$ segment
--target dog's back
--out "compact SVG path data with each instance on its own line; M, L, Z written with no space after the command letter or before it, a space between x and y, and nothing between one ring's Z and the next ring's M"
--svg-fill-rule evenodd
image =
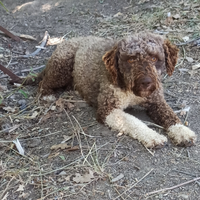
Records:
M79 92L87 102L96 107L98 94L99 93L100 83L104 83L108 82L107 71L104 64L102 60L103 55L108 51L113 48L114 44L115 46L115 41L112 39L107 39L89 36L89 37L84 38L80 41L79 46L76 52L74 60L73 79L74 84L74 88L79 91Z

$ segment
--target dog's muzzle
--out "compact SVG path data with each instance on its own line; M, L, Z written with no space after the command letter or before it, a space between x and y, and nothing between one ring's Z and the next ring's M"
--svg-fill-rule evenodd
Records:
M157 85L156 82L158 80L155 80L149 76L143 76L141 77L135 81L135 84L132 90L135 95L138 96L142 97L146 97L150 95L155 91L157 87L155 86Z

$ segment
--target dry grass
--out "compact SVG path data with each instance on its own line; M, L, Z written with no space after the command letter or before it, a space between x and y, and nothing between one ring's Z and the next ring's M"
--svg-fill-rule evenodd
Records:
M134 199L134 188L153 171L143 171L138 181L134 180L130 183L123 186L109 182L114 176L111 172L110 168L114 167L110 163L110 159L114 157L124 137L115 140L114 144L109 141L102 144L98 143L99 135L91 135L86 132L89 128L94 127L98 131L98 124L88 113L89 123L85 124L82 121L84 113L79 107L74 113L73 106L77 103L83 103L81 98L75 93L69 93L59 96L65 100L62 104L56 105L56 101L44 103L37 98L28 99L25 109L15 106L13 111L5 111L0 114L1 125L7 125L5 129L0 131L2 135L0 141L0 148L1 152L0 163L0 199L7 199L8 194L11 192L14 198L16 192L20 193L20 198L28 199L30 190L34 188L35 196L40 190L40 199L51 199L55 197L58 199L65 199L78 196L76 198L91 196L95 193L103 195L105 191L110 190L115 191L114 196L108 192L111 199ZM172 6L171 2L163 1L162 7L149 5L146 7L138 5L138 11L134 13L128 8L124 9L124 13L114 17L106 17L97 19L99 23L94 27L93 34L104 37L110 36L115 37L120 37L137 32L145 30L157 30L163 33L168 33L167 37L176 43L183 42L183 36L189 36L191 39L199 36L200 23L199 10L195 7L198 1L184 1L182 5L179 1L175 1ZM2 101L1 108L11 95L19 95L19 99L23 98L23 94L18 92L19 88L6 90L0 94ZM63 135L67 135L72 138L65 142L71 147L66 149L59 149L52 151L50 149L52 145L61 143ZM177 68L187 65L185 58L192 53L187 48L182 48L179 61ZM92 171L92 177L89 181L78 183L73 180L77 173L84 175L88 174L88 170ZM17 138L25 148L25 155L20 155L13 142ZM95 189L94 185L102 180L107 180L107 185L104 191ZM187 156L175 154L175 158L180 158L192 162L198 166L200 162L192 159ZM179 14L179 18L168 21L167 15L170 11L172 16ZM114 164L120 164L130 155L125 155ZM25 88L22 88L30 97L33 92ZM154 152L149 151L148 157L154 157ZM30 147L34 141L40 141L37 145ZM144 197L145 193L140 193L140 198ZM188 5L191 8L185 9ZM180 99L185 99L183 95ZM72 147L79 147L74 149Z

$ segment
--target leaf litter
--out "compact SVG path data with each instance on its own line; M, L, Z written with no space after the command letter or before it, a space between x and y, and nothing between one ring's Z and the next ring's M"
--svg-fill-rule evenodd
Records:
M13 89L9 86L7 90L1 91L0 95L5 108L10 106L10 110L2 109L0 121L2 125L8 124L16 128L10 133L2 128L1 139L0 144L5 144L0 147L2 164L2 168L0 172L1 182L2 199L10 199L13 191L19 190L19 184L14 184L14 179L24 180L26 183L20 192L22 196L16 196L16 198L26 198L31 184L35 186L32 192L33 197L38 199L69 198L83 199L88 195L92 200L94 194L102 194L102 197L97 195L99 199L115 199L118 195L123 199L137 199L142 198L146 191L150 192L166 185L173 185L180 182L182 178L187 179L171 172L171 167L183 168L183 170L195 171L198 178L199 161L198 157L199 153L198 148L184 149L173 146L155 152L151 155L139 145L120 133L116 135L106 135L106 141L100 137L102 126L96 123L92 108L79 108L75 102L83 100L72 92L65 92L58 98L54 96L44 97L45 103L36 98L32 87L22 88L26 92L17 93L16 100L7 98L8 93L15 92L22 86ZM96 21L89 29L91 34L104 37L122 37L143 30L149 30L163 34L174 43L179 44L190 41L199 37L199 4L189 1L159 1L154 5L144 0L134 6L130 3L112 13L108 11L94 14L93 11L82 11L81 18L88 15L89 25L93 17ZM179 110L178 115L187 122L194 123L194 118L187 119L188 113L193 112L193 105L199 102L199 69L198 65L200 52L199 53L198 44L188 43L180 48L180 58L176 71L172 77L167 77L164 84L168 85L166 99L172 106L174 110ZM14 58L14 52L12 57L17 61L19 66L34 66L38 61L40 65L44 65L46 57L51 55L47 53L45 58L31 58L24 61ZM14 148L10 148L5 145L11 143L16 139L19 141L22 147L25 147L25 156L19 155ZM156 172L147 178L140 185L139 177L143 177L144 171L148 172L151 164L157 167ZM113 186L105 182L96 188L92 185L98 178L105 181L109 177L115 177ZM24 98L28 96L26 109L22 110L17 104L18 99ZM191 192L195 195L198 191L197 184L183 188L186 192ZM27 142L38 139L42 142L31 149ZM8 52L4 52L1 58L6 66L9 61ZM69 38L80 34L84 27L76 33L70 26ZM175 199L180 197L173 191L163 194ZM10 40L3 37L4 49L8 49L7 45ZM68 18L78 11L74 3L75 11L69 12ZM72 124L63 111L64 109L68 111ZM59 174L63 176L64 181L59 182L57 178ZM184 107L180 103L187 98L187 102ZM103 9L107 8L106 2L102 1ZM67 151L74 148L82 151ZM113 176L117 172L123 172L118 176ZM109 140L109 145L102 146ZM92 133L95 137L87 137ZM38 36L34 31L33 37ZM135 170L132 166L139 166ZM34 48L39 44L33 44ZM50 47L43 51L49 51ZM127 184L123 184L126 178ZM61 5L59 11L63 10ZM54 49L50 49L51 54ZM65 142L70 141L70 145ZM1 84L6 86L3 81ZM153 180L154 184L149 180Z

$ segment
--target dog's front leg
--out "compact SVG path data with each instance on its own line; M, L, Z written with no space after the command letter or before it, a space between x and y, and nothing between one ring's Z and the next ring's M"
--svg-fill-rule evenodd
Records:
M105 118L104 123L114 130L127 134L133 138L136 139L148 148L159 148L165 145L168 139L164 136L159 134L145 125L142 121L133 116L129 114L124 112L123 110L114 108L116 109L112 109L110 113L109 112ZM102 112L99 111L103 108L101 107L97 110L97 114ZM107 109L105 107L105 111L104 113L106 113Z
M196 136L194 132L187 127L182 124L180 119L178 117L173 111L171 107L167 104L164 98L158 94L157 94L149 98L147 103L145 103L145 107L147 108L147 113L153 121L162 126L167 130L168 135L176 145L183 146L190 146L194 144L196 140Z

